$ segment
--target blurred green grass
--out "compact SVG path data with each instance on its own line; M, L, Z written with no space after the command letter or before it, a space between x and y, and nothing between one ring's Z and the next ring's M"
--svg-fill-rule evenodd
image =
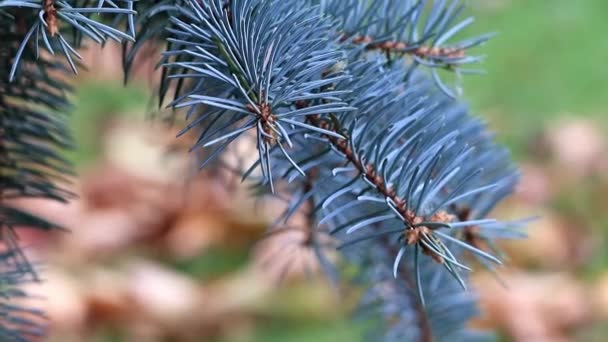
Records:
M498 137L516 152L517 158L524 158L524 145L529 136L562 115L567 115L593 118L606 125L605 111L608 104L606 82L608 78L608 40L605 36L608 1L602 0L571 1L567 0L539 1L519 0L473 0L469 10L477 19L468 32L498 32L497 36L474 51L488 56L482 67L488 75L465 77L465 96L474 110L489 120Z
M76 149L68 153L68 158L78 166L85 166L99 158L100 146L102 136L107 126L114 118L127 116L138 117L144 117L150 98L149 91L137 85L130 85L125 87L119 82L103 81L103 82L87 79L78 83L73 101L74 108L71 114L70 124L72 133L76 142Z

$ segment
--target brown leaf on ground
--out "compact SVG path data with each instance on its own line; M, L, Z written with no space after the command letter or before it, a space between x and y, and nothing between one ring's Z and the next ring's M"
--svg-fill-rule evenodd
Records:
M593 288L593 300L592 302L598 319L604 321L608 321L608 272L604 272L604 274L600 277L596 281Z
M88 78L93 78L98 81L101 79L112 80L123 80L122 45L111 40L102 46L96 45L91 45L79 52L82 56L90 72L84 73L79 77ZM132 64L133 68L129 79L132 80L146 81L153 88L160 79L160 68L155 68L158 61L156 58L150 58L150 56L159 56L159 49L157 45L148 43L143 46Z
M541 274L532 274L509 272L502 276L508 288L503 287L490 275L479 274L473 278L473 282L480 295L480 304L485 316L480 325L504 330L515 341L527 342L532 341L545 341L550 342L571 340L567 337L569 331L586 323L591 313L590 303L585 286L570 275L563 273Z
M324 271L319 261L316 249L330 262L335 262L337 258L337 254L334 248L332 239L328 235L306 229L288 228L290 229L277 229L259 242L255 249L253 258L254 268L258 269L260 273L269 278L272 283L277 284L284 282L291 282L305 278L310 278L322 276Z
M89 212L83 212L79 215L79 219L75 229L71 234L65 236L62 245L61 252L67 253L74 261L85 262L89 258L94 257L107 256L127 247L137 238L140 232L137 220L126 211L118 209L111 209L109 210L100 210Z
M132 263L127 270L126 290L129 301L133 307L132 313L169 325L178 325L197 319L191 315L197 310L200 299L200 288L191 278L151 262L142 261Z
M554 195L555 188L553 186L550 176L545 168L529 163L520 165L521 169L522 177L517 187L515 196L526 205L535 206L539 206L545 204L551 200Z
M116 270L110 270L98 265L92 270L86 273L87 279L81 281L86 284L87 320L89 326L94 327L106 324L109 322L123 324L130 320L133 308L128 299L127 292L127 277L122 273Z
M546 139L552 155L560 167L562 177L571 174L578 177L590 174L597 171L601 161L608 159L608 152L604 135L593 121L581 119L566 119L549 128L546 134Z
M39 309L49 318L52 330L57 332L68 333L72 333L83 330L85 326L87 309L83 285L80 280L64 271L57 268L50 269L48 268L44 270L43 281L26 285L23 289L31 298L27 300L29 306Z

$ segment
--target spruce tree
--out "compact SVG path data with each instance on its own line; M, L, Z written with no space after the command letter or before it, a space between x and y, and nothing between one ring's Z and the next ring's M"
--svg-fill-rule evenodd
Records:
M123 65L126 81L145 44L162 45L164 52L156 57L162 70L157 96L159 105L187 121L182 133L196 130L201 167L227 168L253 187L256 196L283 200L287 207L269 228L269 235L286 228L294 215L304 213L308 219L301 247L315 253L326 277L335 284L356 283L366 289L353 319L371 318L376 323L366 336L372 341L470 341L491 336L468 328L467 322L477 314L474 292L466 287L472 263L493 271L503 258L495 239L520 237L523 221L504 222L488 216L496 204L512 192L519 176L506 150L498 145L482 120L471 114L459 97L458 78L478 71L471 67L482 58L471 54L471 49L485 42L491 35L463 38L461 33L474 19L462 17L463 5L457 0L96 0L0 0L0 224L3 244L0 280L0 340L27 341L45 332L34 317L44 313L15 304L15 298L28 295L19 290L19 284L37 279L35 272L16 242L19 226L48 230L61 228L11 205L18 198L42 198L65 202L73 196L64 189L72 173L62 151L74 147L65 121L71 89L69 76L83 69L79 49L84 45L116 41L123 44ZM257 152L256 160L242 169L229 164L224 157L233 141L250 138ZM345 264L356 266L356 275L346 275L343 271ZM339 259L328 256L339 250Z

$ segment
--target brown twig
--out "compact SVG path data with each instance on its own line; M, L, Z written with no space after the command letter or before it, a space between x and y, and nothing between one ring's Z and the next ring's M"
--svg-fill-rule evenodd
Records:
M325 135L326 139L340 152L344 155L349 162L354 165L359 172L370 182L374 185L379 192L394 203L395 208L404 220L405 227L404 230L405 241L409 245L419 244L424 254L429 255L434 260L439 263L443 263L445 259L420 242L424 236L432 235L432 229L420 224L426 221L446 223L453 221L453 216L444 211L440 211L427 220L423 217L416 215L407 205L405 200L399 196L393 188L387 185L387 183L377 171L373 164L364 164L360 159L356 157L355 153L349 145L346 139L341 139L333 136ZM307 122L322 129L340 133L339 129L335 129L329 122L322 120L319 115L308 115ZM306 105L303 103L298 103L298 108Z
M366 179L374 184L380 193L386 197L392 200L401 216L405 218L408 222L416 224L419 219L413 212L407 208L405 200L401 199L391 187L387 186L381 175L376 172L375 167L371 164L364 164L356 157L354 152L348 144L346 139L342 139L332 136L327 135L326 137L335 148L343 154L345 155L349 162L353 164L360 173L364 175ZM307 121L311 124L322 129L341 133L333 128L331 124L321 119L320 115L311 115L307 117Z
M252 113L260 116L260 120L262 124L262 128L265 134L264 139L265 143L273 145L277 142L277 132L273 129L275 124L275 117L269 104L263 102L257 106L257 111L252 104L246 104L246 108Z
M47 30L53 38L59 31L59 23L57 15L57 10L55 7L55 0L44 0L42 5L42 9L44 13L43 17L48 26L47 25Z
M310 211L306 215L306 222L305 226L306 232L306 239L304 243L309 246L315 242L315 231L316 223L314 218L314 214L315 202L311 195L307 201L310 208ZM313 168L308 172L306 174L306 178L303 186L304 190L304 194L306 194L312 190L314 181L317 178L318 172L317 168Z
M484 239L480 237L479 232L479 226L467 226L462 229L463 234L462 235L463 240L470 245L480 250L487 250L487 246L484 241ZM459 221L467 221L471 219L472 213L470 208L464 207L460 208L454 207L454 211L458 217Z
M353 37L343 34L340 39L341 43L350 39L353 44L365 44L367 50L380 50L384 52L390 52L407 54L416 56L420 58L427 59L454 58L461 58L465 57L465 50L461 48L449 47L419 46L405 42L397 41L386 41L374 43L373 37L367 36L357 35Z
M422 218L416 216L411 210L407 209L405 201L398 196L393 189L387 186L386 183L371 164L364 165L356 156L354 152L345 139L340 139L336 137L326 135L326 137L335 148L345 155L349 162L351 162L358 170L362 174L377 187L378 191L390 199L397 205L397 209L403 217L413 222L422 222ZM433 340L432 335L432 330L424 308L414 292L416 285L407 272L400 272L399 276L405 282L408 289L410 289L409 294L415 308L421 332L421 342L430 342ZM326 130L330 130L339 133L327 122L323 121L319 115L311 115L306 118L309 123ZM418 228L408 227L405 234L410 234L431 233L420 229L429 229L423 226ZM397 254L398 252L390 242L387 236L382 239L390 254ZM443 259L438 255L423 246L423 253L430 255L435 260L443 263ZM418 243L421 236L412 240L413 235L408 235L408 244ZM296 105L301 108L306 106L305 102L301 102ZM309 178L304 186L311 186Z

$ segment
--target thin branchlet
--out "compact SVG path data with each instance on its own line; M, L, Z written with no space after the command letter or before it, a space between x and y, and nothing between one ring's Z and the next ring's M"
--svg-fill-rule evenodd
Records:
M306 238L304 242L305 245L310 246L315 242L315 236L317 232L316 228L317 224L315 215L314 214L314 209L316 206L314 196L310 196L307 202L309 209L305 212L306 218L306 222L305 226L306 234ZM303 190L305 194L312 191L315 183L318 176L318 168L314 168L306 173L305 179L303 185Z
M430 60L448 58L455 59L467 57L465 49L453 47L446 47L419 45L411 44L407 42L387 40L380 42L375 42L374 38L370 36L363 36L359 35L351 37L347 35L342 35L340 39L343 42L349 41L355 44L365 45L366 50L376 50L388 53L395 53L405 55L411 55Z
M480 250L487 250L487 246L485 245L484 240L479 234L480 227L474 225L463 227L462 234L462 238L465 242L474 247ZM472 213L470 208L465 206L458 208L455 205L453 208L459 221L467 221L471 219L471 215Z
M405 228L403 234L404 239L407 245L414 245L418 244L421 248L424 254L428 255L435 261L440 264L444 262L444 258L439 255L426 245L421 243L422 239L432 235L432 229L426 226L420 224L424 222L439 223L448 223L454 221L454 216L444 211L439 211L430 218L427 219L416 215L412 210L408 208L406 201L397 195L393 188L387 186L385 181L372 164L364 164L355 154L355 153L348 143L348 139L340 139L333 136L326 136L326 138L336 149L344 155L347 160L355 166L359 173L363 175L366 179L374 185L378 192L395 203L396 208L404 219ZM334 132L343 134L345 133L335 129L331 123L321 119L318 115L311 115L307 117L309 123L325 130L336 131ZM305 102L300 102L297 106L302 107L306 106Z
M360 173L365 176L365 178L374 184L379 192L386 197L391 199L395 204L400 214L410 222L414 222L416 220L416 216L412 211L407 208L405 201L398 196L393 189L388 187L380 175L375 170L374 166L371 164L363 164L360 159L356 157L354 152L348 143L348 138L340 139L333 136L325 136L328 140L338 151L342 153L349 162L353 164ZM325 130L330 130L338 133L340 132L333 127L333 124L325 120L322 120L320 116L316 115L310 115L307 119L310 124ZM299 102L297 107L304 108L307 104L303 102Z
M257 108L250 104L247 104L246 107L251 113L255 115L259 115L264 134L263 133L263 138L265 143L271 146L276 144L278 136L276 126L276 120L275 116L272 112L272 107L267 103L263 102L256 106Z
M51 37L54 37L59 31L59 21L57 15L57 10L55 6L55 0L43 0L43 5L42 9L44 13L43 17L47 25L47 30Z

